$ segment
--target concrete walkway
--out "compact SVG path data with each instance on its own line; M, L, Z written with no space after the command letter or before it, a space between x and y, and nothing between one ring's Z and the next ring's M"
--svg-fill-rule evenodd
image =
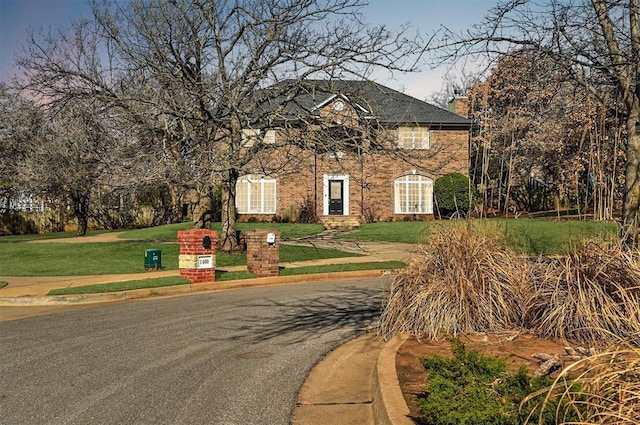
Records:
M374 334L368 333L337 348L315 366L301 389L292 419L293 425L393 425L410 425L414 423L408 418L409 410L402 396L395 367L395 354L407 336L399 336L386 343L376 339ZM172 296L194 292L332 279L378 277L385 272L380 270L280 277L145 289L114 293L65 296L46 296L51 289L84 285L180 275L178 269L134 274L86 276L26 277L0 277L0 281L6 281L10 285L0 289L0 306L7 306L13 313L5 314L0 320L8 320L29 316L23 312L28 310L48 312L47 308L53 304L79 308L89 303L101 303L156 296ZM411 255L419 249L416 245L379 242L352 241L335 238L335 232L325 232L317 236L291 240L282 240L283 244L329 248L360 253L362 257L354 257L287 263L280 263L284 268L317 265L388 261L408 261ZM66 240L40 240L29 243L66 242L118 242L117 233L106 234ZM245 266L224 268L228 271L246 270Z

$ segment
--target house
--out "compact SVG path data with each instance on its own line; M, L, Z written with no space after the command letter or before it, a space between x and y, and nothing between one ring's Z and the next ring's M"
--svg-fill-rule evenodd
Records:
M469 162L469 141L471 122L466 118L371 81L335 80L308 80L296 92L275 100L271 98L268 105L261 110L262 116L271 116L263 128L243 128L243 139L248 150L260 143L273 147L262 151L247 169L251 171L239 178L236 188L236 205L239 221L320 221L327 227L353 227L362 222L433 218L435 206L433 195L434 181L440 176L454 171L468 176Z

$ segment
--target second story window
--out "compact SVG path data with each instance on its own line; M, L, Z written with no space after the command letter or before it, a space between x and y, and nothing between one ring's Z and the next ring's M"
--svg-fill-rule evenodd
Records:
M428 127L401 127L398 129L399 143L399 147L406 149L429 149L430 141L430 133Z
M254 146L256 142L262 142L266 144L275 144L277 137L277 130L273 129L263 131L259 129L242 129L242 139L244 147L250 147Z

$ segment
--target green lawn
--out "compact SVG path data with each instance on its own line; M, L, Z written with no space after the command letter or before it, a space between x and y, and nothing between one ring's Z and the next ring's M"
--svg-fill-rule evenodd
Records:
M428 238L429 233L442 226L461 225L471 225L490 232L496 232L504 235L510 245L516 252L531 254L559 254L568 252L581 239L592 237L614 239L618 237L619 228L618 223L566 220L530 219L489 219L462 221L446 221L386 222L363 224L360 230L341 236L346 239L399 242L410 243L424 243Z
M0 237L0 276L27 276L94 275L144 272L144 253L146 249L161 249L163 268L171 270L178 268L178 246L175 241L178 230L191 228L193 223L182 223L124 232L123 237L130 240L117 243L20 243L34 238L30 236ZM521 253L538 254L558 254L567 252L581 239L586 237L617 238L618 224L586 221L563 221L543 219L487 219L466 221L390 222L363 224L361 229L343 236L350 239L417 243L426 241L429 233L440 226L461 225L472 225L505 235L512 248ZM280 261L284 262L352 256L356 254L310 247L295 247L283 244L280 250ZM252 228L279 228L283 239L308 235L321 231L321 225L264 223L239 223L240 229L245 230ZM246 264L246 255L232 255L218 252L215 257L219 268ZM70 233L45 235L50 238L73 237Z
M179 245L174 242L134 242L76 243L72 244L51 242L34 244L20 243L12 243L0 244L0 274L4 276L59 276L144 273L144 253L146 249L160 249L163 269L170 270L178 270ZM317 259L359 256L357 254L321 248L280 245L280 262L302 261ZM219 251L216 255L216 264L220 267L236 266L246 264L246 254L227 254Z
M385 262L371 262L361 263L339 264L316 266L310 266L280 269L279 276L298 275L320 273L343 272L347 271L370 270L393 270L406 267L404 263L397 261L389 261Z
M288 239L302 237L320 233L323 229L322 225L316 224L282 223L237 223L237 230L244 231L254 229L270 229L279 230L281 239ZM123 239L144 240L177 240L177 231L183 230L194 229L193 222L166 225L150 228L132 230L123 232L119 237ZM221 223L213 223L211 229L221 234Z
M389 222L363 223L359 230L340 236L340 238L353 240L376 241L382 241L408 243L421 243L426 241L427 237L427 231L434 222L424 221L409 221L405 222Z
M62 288L51 290L47 295L66 295L96 293L102 293L124 291L149 288L153 288L182 285L192 283L189 280L178 276L173 277L153 278L91 285L79 286ZM255 274L246 271L230 272L215 270L216 282L225 281L255 278Z
M113 292L148 288L152 288L190 284L189 280L179 277L168 277L164 278L152 278L129 281L61 288L52 290L47 295L64 295ZM388 262L371 262L340 265L332 265L301 267L280 270L279 276L303 275L317 273L326 273L346 271L369 270L391 270L405 267L404 263L395 261ZM255 274L245 271L230 272L215 270L216 282L256 278Z
M619 240L620 227L616 222L602 222L566 220L528 219L518 219L484 220L488 225L505 236L512 248L518 253L537 254L563 254L573 251L581 240L593 238L609 240Z
M16 235L0 235L0 244L10 242L20 242L33 240L56 239L62 239L78 237L76 232L75 231L71 232L67 232L47 233L38 234ZM87 231L87 236L95 235L113 232L114 231L97 230Z

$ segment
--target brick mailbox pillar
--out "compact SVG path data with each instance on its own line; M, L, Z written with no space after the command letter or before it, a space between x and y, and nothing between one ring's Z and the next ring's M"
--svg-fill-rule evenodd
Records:
M256 274L257 277L267 277L278 276L279 272L279 256L280 234L279 230L246 230L245 237L247 248L247 270L252 273Z
M215 248L217 240L217 232L206 229L193 229L195 230L178 231L178 240L180 247L179 264L180 276L190 280L194 283L211 283L215 281Z

